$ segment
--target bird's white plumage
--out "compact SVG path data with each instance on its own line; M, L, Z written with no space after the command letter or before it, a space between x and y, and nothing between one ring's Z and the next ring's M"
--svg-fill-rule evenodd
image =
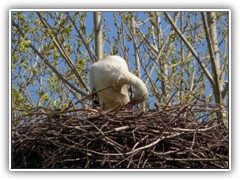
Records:
M125 60L118 56L108 56L90 66L90 83L91 89L97 92L97 97L99 102L103 107L106 110L114 108L119 107L126 104L130 102L129 93L129 88L131 84L135 91L133 101L132 99L133 104L145 101L148 97L148 92L146 87L142 80L135 76L134 74L130 73L127 64Z

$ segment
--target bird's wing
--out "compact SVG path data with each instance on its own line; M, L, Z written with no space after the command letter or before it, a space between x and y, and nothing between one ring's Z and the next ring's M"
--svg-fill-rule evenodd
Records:
M90 86L91 90L96 89L103 88L112 85L117 84L119 80L124 73L128 72L128 68L126 63L124 59L123 61L120 59L113 59L111 58L107 60L102 60L97 62L90 66L89 73Z

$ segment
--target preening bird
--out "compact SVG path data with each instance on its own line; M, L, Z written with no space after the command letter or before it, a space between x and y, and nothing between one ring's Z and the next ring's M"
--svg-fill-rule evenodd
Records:
M104 110L116 110L125 105L129 103L129 104L133 105L139 103L141 103L148 99L149 95L148 96L148 91L146 86L142 80L130 72L129 71L126 61L122 58L118 56L108 56L91 65L89 70L90 84L91 90L97 94L97 100ZM130 97L129 90L131 85L134 89L134 97L130 101Z

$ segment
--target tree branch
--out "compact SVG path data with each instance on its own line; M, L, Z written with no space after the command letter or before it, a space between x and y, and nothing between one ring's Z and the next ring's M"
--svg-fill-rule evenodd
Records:
M198 62L201 67L203 71L206 75L208 79L212 85L215 85L215 82L212 76L205 65L201 62L201 60L198 56L196 52L189 42L188 41L181 32L171 18L167 12L164 12L165 15L168 20L176 32L180 37L182 40L186 45L191 52L192 54Z
M77 28L76 24L71 17L68 12L66 13L68 17L72 23L76 31L77 32L80 39L83 43L85 47L88 52L89 55L92 62L96 62L97 60L97 58L93 53L87 44L79 29Z
M135 20L134 15L132 12L132 16L131 20L132 26L131 26L132 28L130 28L130 32L132 34L133 46L134 44L135 57L136 69L138 78L139 77L141 77L141 70L140 66L139 53L139 47L137 46L136 33L136 22ZM132 32L131 30L132 29Z

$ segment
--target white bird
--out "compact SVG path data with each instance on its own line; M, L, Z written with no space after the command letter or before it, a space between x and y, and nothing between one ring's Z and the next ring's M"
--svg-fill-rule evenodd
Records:
M105 110L116 110L128 103L132 105L143 102L148 99L149 95L148 96L148 91L146 86L142 80L130 72L129 71L126 61L122 58L118 56L108 56L95 63L90 66L90 75L89 73L90 81L90 86L92 91L96 92L97 96L97 100L103 108ZM130 86L133 86L134 90L134 97L130 102L129 91Z

